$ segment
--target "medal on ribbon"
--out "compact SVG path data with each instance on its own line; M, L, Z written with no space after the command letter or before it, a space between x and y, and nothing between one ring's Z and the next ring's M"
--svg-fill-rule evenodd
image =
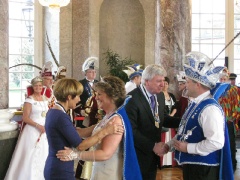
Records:
M46 117L46 112L44 111L42 111L41 115L42 117Z

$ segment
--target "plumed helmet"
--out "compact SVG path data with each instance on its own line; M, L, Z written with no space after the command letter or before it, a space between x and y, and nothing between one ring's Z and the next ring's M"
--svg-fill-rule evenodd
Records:
M41 77L50 76L52 76L52 69L53 65L51 61L47 61L44 65L41 71L40 70Z
M90 57L86 59L82 66L82 71L84 72L89 69L96 69L97 67L96 68L96 63L98 60L98 58L96 57Z

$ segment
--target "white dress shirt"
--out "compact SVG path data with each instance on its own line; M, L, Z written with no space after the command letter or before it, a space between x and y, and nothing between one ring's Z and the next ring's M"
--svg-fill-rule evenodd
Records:
M86 78L91 87L93 86L94 80L89 80Z
M203 134L206 139L198 143L188 143L187 148L187 150L189 154L198 154L204 156L205 156L217 150L221 149L224 145L224 123L225 119L224 116L219 108L214 105L210 105L204 109L200 115L199 119L199 123L203 130ZM203 99L207 99L212 97L209 90L199 96L192 100L196 103L200 103ZM193 130L193 134L194 136L194 132Z

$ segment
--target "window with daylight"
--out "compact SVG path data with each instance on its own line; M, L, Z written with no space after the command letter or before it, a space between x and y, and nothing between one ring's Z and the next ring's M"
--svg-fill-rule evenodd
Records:
M240 35L239 35L237 39L234 42L234 55L233 53L234 59L234 71L238 76L236 85L240 86ZM235 2L234 11L234 19L233 17L234 23L234 35L238 34L239 33L240 33L240 1L238 0Z
M225 44L225 0L193 0L192 3L192 51L199 51L205 54L211 58L213 58L224 48ZM216 65L224 65L225 52L223 52L214 63ZM218 8L215 7L217 6L213 3L218 3Z
M197 51L201 52L205 54L211 58L215 58L232 39L240 30L240 3L238 6L236 0L192 0L192 51ZM240 36L238 36L233 43L228 46L217 58L214 62L214 66L221 65L221 66L225 65L225 59L229 60L228 61L228 67L231 72L235 73L239 76L237 79L237 86L240 82Z
M16 65L26 63L34 64L34 0L9 0L9 68L10 66L9 73L9 107L19 107L24 102L26 90L26 87L34 76L34 67L30 66L19 66L13 67Z

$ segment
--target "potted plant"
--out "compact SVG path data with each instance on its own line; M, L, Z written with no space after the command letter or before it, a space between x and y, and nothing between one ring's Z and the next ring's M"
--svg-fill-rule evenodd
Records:
M126 57L125 59L122 59L118 53L114 52L110 49L109 49L103 54L105 55L104 60L105 61L107 65L109 70L109 74L115 76L119 77L121 79L126 83L128 81L129 81L127 74L122 71L127 68L126 67L126 66L131 65L137 62L133 61L130 56L130 58Z

